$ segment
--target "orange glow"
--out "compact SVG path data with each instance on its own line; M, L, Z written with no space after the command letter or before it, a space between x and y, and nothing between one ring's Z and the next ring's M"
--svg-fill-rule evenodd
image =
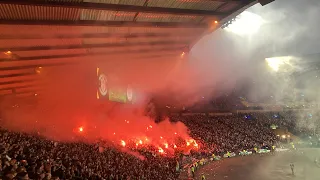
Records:
M142 140L139 140L139 143L142 144Z
M79 132L83 132L83 127L79 127Z
M184 57L185 53L186 52L182 52L181 57Z
M191 145L189 144L191 143L187 142L187 146Z
M12 53L11 51L7 51L5 52L4 53L4 54L9 55L13 54Z
M37 67L36 69L35 67L35 72L39 74L42 72L42 67Z
M160 139L163 139L162 135L161 137L160 135Z
M163 144L165 145L165 148L168 148L168 143Z
M96 68L96 71L98 77L99 75L100 68Z
M97 89L97 91L96 98L99 99L100 99L99 93Z
M198 144L196 143L193 145L198 148Z
M121 144L124 148L126 145L125 141L121 140Z
M158 151L160 152L158 153L164 153L164 151L160 146Z
M174 148L178 148L177 147L174 143Z
M218 24L218 21L214 21L215 24Z

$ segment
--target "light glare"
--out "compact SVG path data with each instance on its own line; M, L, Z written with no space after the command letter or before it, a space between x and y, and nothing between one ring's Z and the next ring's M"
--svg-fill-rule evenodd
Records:
M264 22L264 20L259 15L249 12L245 11L239 15L234 22L233 22L226 27L225 30L239 35L248 35L256 33Z
M269 67L273 70L277 72L280 70L281 66L283 66L287 64L290 65L290 60L294 58L291 56L284 56L282 57L277 57L267 58L265 59Z
M121 139L121 144L124 148L126 146L126 142L122 140Z
M12 53L11 51L7 51L5 52L4 53L4 54L9 55L13 54Z

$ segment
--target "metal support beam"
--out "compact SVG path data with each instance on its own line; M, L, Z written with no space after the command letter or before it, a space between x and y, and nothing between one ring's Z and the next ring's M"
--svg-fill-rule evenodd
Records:
M163 53L164 52L183 51L184 46L179 46L181 47L172 47L158 48L148 49L128 50L124 50L108 52L86 53L74 54L53 55L43 56L35 56L25 57L21 57L14 61L18 61L37 60L53 59L68 58L82 57L89 56L101 56L106 55L125 54L131 54L159 52ZM4 59L0 59L0 62L9 61L11 60Z
M60 66L76 64L83 63L87 63L85 62L78 62L74 61L72 62L60 63L44 64L40 62L39 63L35 63L31 65L24 65L11 67L2 67L1 66L0 71L2 71L19 70L35 68L40 67L49 67ZM165 54L161 53L157 55L153 55L135 56L132 58L141 59L149 59L162 57L166 57L170 56L173 57L175 56L180 57L180 54L176 53L179 51L175 52L173 52L169 54ZM92 61L87 61L90 63L92 63ZM101 61L99 60L95 61L97 62ZM105 61L105 59L102 60Z
M27 39L64 39L85 38L121 38L125 39L146 38L155 38L182 37L195 37L197 34L189 32L182 32L176 33L178 32L174 32L170 33L93 33L73 34L43 34L0 34L0 40Z
M20 74L14 74L2 75L1 74L0 79L3 78L10 78L14 77L27 76L33 75L36 73L22 73Z
M120 11L133 12L156 13L166 14L183 15L189 15L208 16L221 17L226 16L226 14L212 11L205 10L185 9L171 8L157 7L143 6L139 6L119 4L96 3L86 2L81 2L77 3L65 1L50 1L28 0L0 0L1 5L2 4L6 4L27 5L37 6L52 7L56 7L73 8L80 9L103 10ZM239 2L241 1L237 1L235 2Z
M133 21L136 21L138 16L140 13L141 12L136 12L135 16L134 17ZM148 6L149 0L145 0L144 5L143 3L144 8L146 6Z
M1 84L0 82L0 90L16 89L14 88L18 87L28 87L36 85L38 86L44 83L40 83L39 81L20 81L18 82L11 82L10 84L6 83L7 84Z
M24 87L28 87L36 85L41 84L41 81L34 80L30 79L31 80L18 80L7 82L0 82L0 90L14 89ZM176 54L178 53L173 53L169 54L161 54L154 56L156 55L147 55L136 57L133 58L142 59L151 59L155 58L172 57L178 57L180 56ZM18 69L16 68L22 69L26 68L30 68L33 66L22 66L20 67L10 67L10 69ZM104 61L106 60L99 60L95 62ZM3 69L5 68L0 68L0 72ZM80 61L79 63L74 63L72 64L77 64L81 63ZM92 61L91 61L87 63L92 63ZM41 65L39 65L34 66L37 67ZM54 65L57 66L57 64ZM6 70L8 70L7 67ZM86 62L81 62L84 63Z
M131 43L127 42L123 43L111 43L91 44L87 44L71 45L67 45L47 46L38 46L22 47L24 46L18 47L5 47L0 48L0 51L29 51L48 50L54 50L69 49L73 49L100 48L122 47L137 46L148 46L167 45L185 45L189 43L186 41L181 42L167 41L156 41L154 42L143 42ZM23 57L19 57L20 60Z
M12 91L12 89L17 89L15 90L19 89L22 89L29 88L27 89L31 88L36 87L34 88L40 87L35 84L30 84L32 85L18 85L13 88L12 87L6 88L0 88L1 91L5 91L10 90Z
M19 70L29 69L33 69L39 67L46 67L61 66L73 64L77 64L74 62L72 63L59 63L49 64L45 65L40 63L36 63L32 65L23 66L7 67L1 67L0 70L1 71Z
M37 76L37 74L29 74L31 75L17 76L2 78L0 78L0 83L3 83L15 81L25 81L32 80L36 80L40 77Z
M3 85L13 84L25 82L32 82L37 80L16 80L14 81L4 82L0 82L0 86Z
M227 2L222 4L218 7L217 7L216 11L218 11L222 9L223 8L229 4Z
M120 27L145 27L166 28L206 28L209 26L206 24L189 23L179 22L146 22L138 21L140 22L126 21L105 21L83 20L79 20L75 21L71 20L2 20L4 19L0 20L0 24L9 25L40 25L61 26L99 26Z
M36 71L33 69L23 69L21 70L17 69L15 70L4 70L0 71L0 76L3 76L11 74L11 75L22 74L34 73Z
M15 89L17 91L21 91L18 89L25 89L36 88L40 89L40 87L36 84L32 84L28 85L18 85L13 88L12 87L6 88L0 88L0 91L9 91L7 90L12 91L12 89Z
M254 0L201 0L204 1L208 1L219 2L223 2L238 3L243 3L247 1L256 1Z
M242 4L238 6L233 10L229 13L231 14L226 17L224 17L221 21L220 19L220 23L216 25L208 28L199 38L195 40L190 44L190 48L192 48L196 43L197 42L204 36L211 33L217 29L221 27L222 24L221 23L223 23L235 17L241 13L246 9L252 6L258 2L255 0L241 0ZM221 5L221 6L217 8L223 8L224 5Z

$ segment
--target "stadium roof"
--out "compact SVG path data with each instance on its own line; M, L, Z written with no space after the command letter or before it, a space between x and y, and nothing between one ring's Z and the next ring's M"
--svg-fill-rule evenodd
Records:
M125 53L130 54L132 58L141 59L146 58L177 57L183 52L187 52L203 35L213 31L248 7L257 2L253 0L0 0L0 96L13 95L21 97L33 96L40 87L37 69L48 66L53 67L86 62L85 57L93 56L118 57Z

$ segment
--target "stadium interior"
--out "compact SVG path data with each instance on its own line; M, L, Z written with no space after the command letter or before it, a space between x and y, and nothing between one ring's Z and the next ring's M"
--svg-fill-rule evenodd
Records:
M301 1L297 0L0 0L0 179L84 179L119 180L197 180L239 180L261 179L266 180L318 180L320 176L320 57L318 26L314 19L320 16L320 0Z

